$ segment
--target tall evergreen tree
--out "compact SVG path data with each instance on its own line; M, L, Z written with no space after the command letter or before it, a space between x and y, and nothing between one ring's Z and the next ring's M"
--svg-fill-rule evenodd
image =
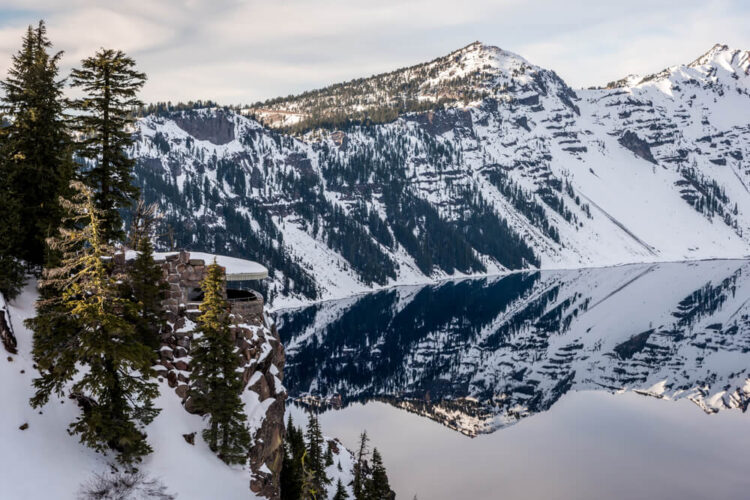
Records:
M372 455L372 470L371 477L367 480L366 495L367 500L391 500L391 491L386 471L379 451L375 448Z
M302 462L302 458L305 452L305 446L303 434L294 424L290 413L286 427L286 436L284 444L284 452L280 482L280 490L281 500L299 500L302 496L303 479Z
M0 83L3 92L2 109L6 119L0 129L0 189L2 196L12 198L17 201L13 215L19 219L20 223L2 228L3 247L0 251L0 259L7 264L10 260L8 252L13 252L12 257L26 261L29 265L43 265L47 256L45 239L55 234L63 213L57 198L66 194L75 169L71 155L71 143L64 113L63 80L58 80L59 64L62 52L52 53L44 22L40 21L36 28L29 26L23 38L21 50L13 56L7 79Z
M79 133L81 138L77 145L77 155L87 161L87 166L82 174L83 181L95 192L96 207L103 212L102 233L104 240L109 242L122 239L124 235L120 210L129 206L137 193L132 176L134 161L128 157L126 151L133 144L132 129L132 112L141 104L136 95L145 83L146 75L135 70L135 61L120 50L100 49L95 55L83 60L81 67L71 72L72 86L82 89L85 96L72 102L73 108L80 113L75 122L74 130Z
M325 458L323 448L325 444L318 419L314 412L310 412L308 416L308 424L306 433L307 447L307 457L306 464L312 475L313 479L313 486L316 492L320 492L318 497L325 492L325 485L330 482L326 474Z
M108 268L107 258L113 251L102 238L100 212L95 206L92 192L81 183L72 183L76 193L70 201L62 200L62 207L70 212L57 236L49 239L50 248L61 253L60 267L46 269L41 286L48 291L38 305L37 316L27 322L34 331L33 353L41 375L33 382L37 390L31 404L36 407L46 404L52 393L61 394L68 383L73 381L71 389L83 410L79 418L70 425L70 432L80 436L81 441L98 451L115 449L121 463L132 463L152 451L142 430L158 413L151 403L158 394L158 386L150 380L153 351L139 341L134 327L125 319L133 303L122 298L117 283L123 279ZM78 364L86 368L79 373Z
M357 460L354 465L353 492L356 500L365 500L365 489L367 478L367 466L366 459L368 452L368 443L369 439L365 430L360 434L359 447L357 454Z
M207 415L210 424L203 432L203 436L209 446L221 459L230 464L246 462L251 440L240 395L242 388L241 373L237 371L241 366L241 359L230 336L229 304L223 296L224 270L215 262L207 267L207 274L202 284L204 299L200 307L201 314L197 320L198 325L191 354L193 361L191 378L190 395L197 409Z

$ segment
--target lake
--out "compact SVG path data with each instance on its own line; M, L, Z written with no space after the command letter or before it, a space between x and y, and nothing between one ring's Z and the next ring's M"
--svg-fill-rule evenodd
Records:
M737 260L633 265L610 268L516 273L500 277L447 281L435 285L400 287L277 313L278 327L287 348L286 385L292 398L291 413L302 413L300 405L319 409L324 432L355 448L358 433L365 428L383 455L398 498L446 499L535 498L746 498L750 487L750 419L746 412L750 399L750 262Z

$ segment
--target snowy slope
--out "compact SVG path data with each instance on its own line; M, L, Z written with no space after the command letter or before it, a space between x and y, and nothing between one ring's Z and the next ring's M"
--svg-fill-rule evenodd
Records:
M32 409L28 402L34 392L31 383L37 373L31 355L31 332L24 327L23 320L34 314L34 305L37 295L35 282L30 282L18 299L8 307L18 342L18 355L4 355L0 361L0 399L2 406L0 413L0 498L34 500L43 498L76 499L80 487L90 481L95 474L107 473L115 459L98 454L79 443L76 437L67 434L67 425L75 419L79 411L73 400L52 397L49 404L39 410ZM145 459L140 469L147 476L161 481L168 492L182 499L202 500L207 498L242 499L255 498L249 487L251 478L249 467L228 467L210 451L199 435L205 425L200 416L187 414L178 396L163 381L160 385L160 395L154 404L163 411L147 428L149 442L156 451ZM243 395L252 426L260 424L254 416L259 406L256 393L247 390ZM187 443L182 435L197 432L194 446ZM18 428L28 423L26 431Z
M137 177L147 199L161 204L176 240L161 239L162 248L171 244L258 260L270 271L267 294L275 307L340 297L388 285L424 283L451 276L491 274L522 268L554 269L712 258L734 258L750 255L750 86L748 53L719 45L690 64L671 68L654 76L626 78L604 89L574 91L554 73L509 52L476 43L432 62L272 103L279 112L301 112L314 105L360 113L372 108L370 90L386 104L398 89L410 92L409 99L433 103L435 109L404 113L389 122L331 130L317 129L296 138L266 127L244 115L221 109L203 109L148 116L140 120L133 156L138 160Z

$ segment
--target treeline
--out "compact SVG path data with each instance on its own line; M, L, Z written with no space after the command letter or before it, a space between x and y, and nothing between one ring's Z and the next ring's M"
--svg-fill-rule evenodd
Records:
M304 116L299 122L279 129L292 134L300 134L317 129L329 129L346 130L356 126L389 123L405 113L442 110L454 103L460 102L467 103L489 97L493 91L487 83L491 68L486 67L464 74L454 75L452 71L460 57L458 51L429 62L365 78L360 78L293 95L271 99L250 105L250 109L261 122L257 110L268 109L300 113Z
M360 215L357 220L366 221L366 226L373 238L389 249L397 242L411 255L422 272L429 276L439 269L449 274L458 271L465 273L485 272L486 268L477 255L476 251L492 257L508 268L515 269L539 264L539 259L522 239L476 191L460 186L451 187L455 192L455 205L450 207L449 217L440 213L434 205L416 195L410 186L411 182L404 166L424 158L438 175L449 174L460 160L460 153L448 142L441 141L420 128L409 130L415 136L377 127L363 127L357 130L369 140L351 147L344 156L333 150L323 146L319 152L319 162L328 187L346 194L360 195L362 199L377 199L382 204L385 220L374 210L361 205L353 208L352 213Z
M693 165L679 168L679 172L683 178L674 184L682 188L680 192L682 198L686 201L697 211L709 219L717 216L722 219L727 226L733 227L737 233L741 235L741 229L737 223L736 217L738 213L737 203L732 209L728 207L729 200L724 188L712 179L708 179L699 172L694 160Z
M162 116L166 116L173 112L186 111L220 107L215 101L209 100L201 100L193 101L191 100L187 102L181 102L172 103L172 101L161 101L154 103L150 103L146 105L141 104L133 110L134 117L142 117L150 115ZM226 110L235 109L240 109L240 106L221 106L221 108Z
M167 288L159 265L154 261L152 241L158 216L155 207L137 201L139 191L133 182L134 161L126 154L132 143L133 110L142 105L136 96L146 80L131 58L120 50L100 49L71 72L69 80L82 96L69 102L63 95L64 80L58 78L61 52L53 53L44 22L28 28L4 83L4 125L0 130L0 200L3 212L0 225L0 291L10 298L17 296L29 272L41 276L36 316L26 321L33 333L32 355L40 374L33 381L35 392L30 404L36 408L46 405L52 396L71 395L81 410L68 430L96 451L116 453L119 462L130 467L152 451L144 429L161 411L153 406L159 390L153 368L166 324L162 303ZM198 339L194 348L189 393L210 424L203 434L210 448L228 463L245 463L251 441L240 397L242 361L230 339L228 305L222 297L223 270L214 263L202 285L205 297L197 323ZM125 250L125 240L138 253L132 262L117 266L115 256ZM133 209L128 233L121 213Z
M285 133L299 135L311 130L321 129L328 130L341 130L348 131L357 126L367 126L388 123L394 121L401 115L412 112L421 112L442 110L452 101L448 99L426 100L407 99L390 105L377 105L371 106L364 110L352 110L336 106L329 108L318 105L310 110L303 118L291 125L278 128ZM263 118L255 112L252 117L263 123Z
M353 480L346 486L339 476L333 488L333 496L328 496L328 487L333 485L333 479L326 470L332 467L343 475L341 462L334 463L334 448L337 453L346 452L337 442L324 440L317 416L311 412L308 416L307 430L296 427L290 414L286 427L287 434L283 449L283 464L280 482L281 500L324 500L328 498L335 500L393 500L396 494L391 490L386 470L379 452L376 448L369 452L369 439L365 431L361 434L353 468ZM351 487L352 496L347 486Z

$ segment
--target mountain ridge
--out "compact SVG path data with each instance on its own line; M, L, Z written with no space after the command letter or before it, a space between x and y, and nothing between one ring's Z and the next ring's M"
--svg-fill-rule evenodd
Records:
M716 50L710 63L627 87L574 90L553 72L532 65L519 56L475 43L446 56L418 75L448 75L469 86L464 96L479 96L478 100L449 104L436 98L428 107L384 116L382 121L354 117L319 125L299 135L263 125L245 114L219 108L162 112L139 119L133 156L137 159L136 178L148 201L160 202L174 238L161 237L160 245L255 257L271 269L267 292L276 307L335 297L395 284L422 283L445 277L502 273L515 269L602 266L636 262L738 257L750 254L750 172L746 160L750 155L750 94L741 53L730 57L729 49ZM472 61L461 75L439 65L457 58ZM440 90L437 86L424 86L435 97ZM715 66L729 62L736 73Z
M477 41L433 60L362 78L355 79L285 97L278 97L251 106L243 111L269 127L291 132L305 132L318 127L330 127L347 123L343 115L356 123L383 123L409 112L435 110L448 106L475 104L488 97L501 98L508 85L515 85L515 79L528 86L537 73L546 71L562 82L554 72L531 64L520 55ZM565 92L573 93L568 87Z

